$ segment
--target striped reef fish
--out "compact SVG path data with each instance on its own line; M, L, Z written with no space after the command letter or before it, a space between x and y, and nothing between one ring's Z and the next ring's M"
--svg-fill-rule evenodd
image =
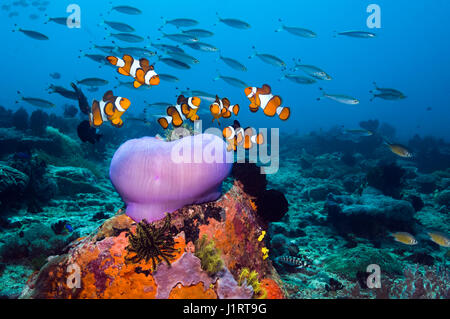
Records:
M154 66L150 64L146 58L142 58L138 61L129 55L124 55L122 59L118 57L112 56L108 56L107 59L111 64L118 67L118 73L127 76L132 76L135 80L133 84L135 88L139 88L143 85L159 85L160 81L158 74L154 70Z

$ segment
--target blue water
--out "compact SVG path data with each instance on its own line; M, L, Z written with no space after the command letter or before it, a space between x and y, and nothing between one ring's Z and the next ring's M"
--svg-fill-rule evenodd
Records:
M47 18L33 7L12 7L9 12L1 10L2 71L0 104L11 109L24 106L31 111L36 107L20 103L15 105L18 89L26 96L47 98L57 105L51 112L62 113L63 105L70 101L56 95L48 95L46 89L51 82L69 88L70 82L88 77L100 77L110 81L110 85L103 87L96 93L85 92L89 100L101 98L104 92L115 85L117 75L123 81L128 80L109 67L98 68L98 64L86 58L78 59L81 50L86 53L101 53L89 49L93 44L106 45L111 43L108 32L98 25L102 15L108 20L125 22L136 28L136 34L152 38L144 44L158 41L162 19L192 18L201 22L197 27L213 31L216 36L201 40L219 47L223 56L235 58L246 65L249 72L235 71L216 59L220 54L199 52L186 48L187 53L198 58L201 62L188 71L178 70L156 61L156 72L171 74L180 78L180 83L164 83L150 90L138 91L120 87L114 93L132 100L132 107L126 115L137 115L142 111L144 102L168 101L174 103L181 89L189 88L217 94L241 105L240 121L244 126L267 127L280 127L282 131L303 133L337 125L356 128L361 120L378 119L394 126L400 139L406 139L416 134L450 138L448 123L450 117L448 81L450 52L448 16L450 2L444 0L422 1L396 1L376 0L381 9L381 29L367 29L366 22L368 15L365 8L374 1L347 0L343 1L251 1L126 1L126 4L140 8L145 14L132 16L116 12L108 13L111 7L107 0L86 1L78 0L77 4L81 7L81 29L70 29L54 23L44 24ZM238 77L252 86L260 86L265 83L270 84L274 93L282 97L285 105L291 107L292 115L287 122L265 116L262 112L250 113L244 92L221 81L213 81L218 71L223 75ZM282 69L264 63L257 58L247 59L253 54L252 45L260 52L273 54L287 62L288 68L294 65L293 59L301 59L303 63L317 65L333 77L333 81L320 81L312 85L299 85L287 80L279 80L283 74ZM373 80L383 87L397 88L406 94L407 98L399 101L369 100ZM347 94L357 98L362 102L356 106L343 105L329 100L315 101L320 96L319 87L332 94ZM318 37L314 39L301 38L285 32L273 32L280 26L279 17L287 25L307 28L317 33ZM217 22L216 11L220 16L241 19L251 24L251 30L238 30ZM369 31L377 33L376 39L361 39L333 36L334 31L358 30ZM66 7L74 1L51 1L45 13L51 17L67 16ZM41 32L49 36L50 41L36 41L19 32L12 32L15 23L22 28ZM163 30L169 34L178 32L174 26L166 25ZM56 81L48 75L54 72L61 72L62 78ZM31 13L38 13L41 17L35 21L28 18ZM10 11L18 11L19 17L7 18ZM157 114L165 113L160 109L148 109L149 113ZM201 119L209 123L212 117L206 116ZM114 5L125 4L125 1L113 1ZM135 45L116 41L125 47ZM163 43L176 44L168 39ZM431 113L425 110L431 106Z

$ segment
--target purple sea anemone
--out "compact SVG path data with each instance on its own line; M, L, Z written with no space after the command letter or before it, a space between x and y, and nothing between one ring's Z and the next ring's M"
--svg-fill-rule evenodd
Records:
M221 188L223 180L229 175L233 161L233 152L226 152L226 144L221 138L210 134L201 134L193 136L188 136L175 141L167 142L151 137L130 140L121 145L114 155L110 167L110 178L117 191L127 205L126 214L139 223L143 218L150 222L162 219L166 213L170 213L187 205L208 202L218 199L221 195Z

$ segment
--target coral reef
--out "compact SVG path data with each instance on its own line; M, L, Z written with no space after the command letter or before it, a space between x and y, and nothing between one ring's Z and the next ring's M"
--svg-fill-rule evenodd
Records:
M359 124L360 127L367 130L372 132L376 132L380 124L378 120L374 119L376 120L373 120L361 121Z
M213 240L208 242L207 236L203 235L202 237L198 239L195 245L195 256L201 260L201 268L205 271L211 276L219 272L223 267L223 262L221 258L221 252L215 248L215 244Z
M38 136L42 136L45 132L49 118L48 114L46 112L39 110L35 110L37 111L33 111L30 117L30 128L33 134L37 135Z
M52 257L40 271L32 276L22 293L21 298L250 298L254 297L283 298L285 294L280 281L269 259L264 259L261 250L265 246L263 242L258 241L261 231L257 216L250 203L251 198L236 184L216 202L200 205L187 206L170 214L170 219L156 221L143 227L152 225L155 231L162 230L170 232L174 241L172 257L169 264L165 263L158 264L155 271L151 261L140 258L129 262L127 248L135 238L130 233L137 237L139 226L123 213L108 220L96 231L86 237L77 239L70 244L68 250L59 256ZM219 255L223 263L223 268L216 272L209 272L202 269L202 260L195 256L198 246L201 255ZM67 265L77 264L81 270L81 289L67 287ZM243 268L253 269L259 276L251 275L250 281L261 292L256 294L253 286L244 283L238 284L238 277ZM213 252L211 240L215 247Z
M450 148L450 144L441 139L436 138L431 136L421 137L416 135L408 142L408 146L415 151L415 160L419 171L425 173L431 173L435 171L447 169L450 161L450 156L449 152Z
M334 196L331 194L326 203L325 208L328 213L328 221L340 234L355 233L361 236L373 237L385 233L386 230L396 230L400 229L407 231L412 229L413 219L415 211L410 202L403 200L398 200L381 195L373 194L364 194L355 200L351 197L340 196ZM338 205L344 203L343 207Z
M358 245L358 247L339 251L325 259L325 269L331 272L339 274L349 279L357 279L358 272L366 272L367 265L376 264L380 266L384 273L391 274L402 274L402 269L401 264L396 260L394 255L380 250L374 247L363 245Z
M0 209L7 205L13 205L17 204L17 200L19 200L23 195L29 182L29 177L25 174L18 170L14 168L1 163L0 164Z
M144 259L147 263L150 259L152 262L152 269L156 269L156 267L163 259L170 267L170 259L174 258L176 250L174 247L175 242L170 232L170 215L168 215L163 226L157 229L154 225L149 224L145 219L140 222L139 223L136 228L136 235L129 231L128 236L129 244L126 249L130 255L126 256L126 260L135 264Z
M12 118L12 125L17 129L22 131L28 129L29 125L28 118L29 117L27 112L24 108L20 108L20 109L13 113Z
M260 299L264 299L267 298L267 292L261 285L261 284L258 279L258 273L255 271L251 271L247 268L243 268L239 276L238 283L241 286L245 284L251 286L253 289L254 294L254 298Z
M400 194L403 181L403 177L406 171L393 162L389 164L381 164L375 167L371 168L368 172L366 177L368 185L376 188L380 190L385 195L392 196L390 197L400 198Z

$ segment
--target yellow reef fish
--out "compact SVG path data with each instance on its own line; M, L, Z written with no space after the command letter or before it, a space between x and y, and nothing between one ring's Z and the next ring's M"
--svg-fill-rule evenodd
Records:
M437 244L443 247L450 247L450 239L445 234L438 232L429 232L428 235L429 235L431 240Z
M408 150L405 146L398 144L394 144L386 142L384 143L390 148L391 152L401 157L406 158L412 158L413 156L412 152Z
M406 232L397 232L391 234L394 238L395 241L408 245L415 245L418 243L416 239L410 234Z

